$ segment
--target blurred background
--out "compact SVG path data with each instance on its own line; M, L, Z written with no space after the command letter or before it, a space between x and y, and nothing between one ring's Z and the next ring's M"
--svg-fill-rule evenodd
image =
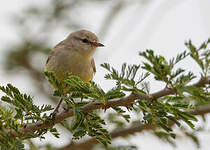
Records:
M97 70L94 80L97 83L103 88L107 90L113 87L114 83L104 80L105 70L99 65L106 62L118 69L121 68L121 64L125 62L129 64L139 64L142 62L137 52L152 48L155 52L164 56L168 59L185 50L184 42L190 39L195 45L199 45L210 37L210 0L145 0L53 0L8 0L1 2L0 9L0 53L0 85L11 83L22 91L33 96L35 104L39 105L46 104L56 105L57 100L51 97L53 91L43 75L43 70L47 57L48 52L59 42L63 40L71 32L81 29L86 29L94 32L105 46L104 48L100 48L95 55L95 59ZM151 149L162 150L182 149L189 150L194 150L198 148L192 140L181 134L175 142L176 146L174 147L170 144L159 139L149 131L144 131L133 136L128 139L116 139L115 143L121 143L122 140L129 144L137 145L139 150ZM205 150L209 150L209 144L210 136L209 132L210 126L208 116L205 123L200 119L198 126L200 130L196 134L200 140L200 149ZM51 144L58 147L68 144L71 139L71 135L61 130L62 135L59 140L49 134L46 135L46 140L33 139L36 145L42 145ZM185 68L199 74L199 68L187 58L181 65ZM159 82L151 81L151 92L157 91L162 86ZM182 131L177 129L178 133Z

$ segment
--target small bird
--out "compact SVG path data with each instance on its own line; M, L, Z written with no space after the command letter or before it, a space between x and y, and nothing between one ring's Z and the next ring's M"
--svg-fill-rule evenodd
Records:
M56 45L49 54L46 64L45 69L45 71L49 72L53 72L56 78L62 83L64 82L62 81L68 78L68 73L75 75L81 78L84 82L88 82L92 80L93 76L96 71L95 63L93 57L97 47L103 47L104 45L98 42L98 40L97 36L93 33L89 31L85 30L80 30L70 34L67 38ZM63 100L61 98L57 106L54 111L51 115L53 119L54 119ZM57 87L53 85L56 89Z
M67 73L71 73L73 75L79 76L84 82L88 82L92 80L93 76L96 71L95 63L93 58L93 54L95 53L97 47L103 47L104 45L98 42L98 40L97 36L93 33L89 31L85 30L80 30L70 34L67 38L56 45L49 54L49 56L46 63L45 71L52 72L53 72L58 80L62 83L63 80L67 78Z

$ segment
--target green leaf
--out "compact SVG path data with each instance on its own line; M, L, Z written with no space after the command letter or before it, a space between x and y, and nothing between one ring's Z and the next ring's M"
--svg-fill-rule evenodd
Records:
M57 130L56 128L51 128L49 131L57 138L59 138L59 134L60 135Z
M83 123L84 119L84 115L82 111L78 108L77 107L73 107L74 115L74 120L71 128L73 131L79 127L81 127L79 126Z
M204 65L201 59L200 58L198 50L192 43L190 39L189 41L184 44L188 47L189 51L190 49L190 54L191 58L193 58L198 65L199 65L202 70L204 70ZM202 45L201 47L203 47Z
M192 133L186 132L185 135L191 138L194 143L196 144L197 148L200 148L200 143L199 139L196 135Z
M178 120L177 121L175 117L171 116L166 116L168 119L172 121L179 127L181 126L180 122Z
M82 129L80 129L76 130L73 134L73 139L79 139L84 136L86 135L86 130Z

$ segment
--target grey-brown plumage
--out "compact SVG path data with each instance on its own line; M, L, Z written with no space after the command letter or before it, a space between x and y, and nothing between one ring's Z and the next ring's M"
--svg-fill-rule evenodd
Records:
M71 33L65 40L62 41L54 47L50 53L46 63L45 71L54 72L57 78L57 79L61 81L65 79L67 73L71 73L78 76L85 82L89 82L93 77L93 75L96 71L93 55L97 47L101 46L105 46L103 44L99 43L98 44L98 39L96 35L93 33L89 31L85 30L82 30Z

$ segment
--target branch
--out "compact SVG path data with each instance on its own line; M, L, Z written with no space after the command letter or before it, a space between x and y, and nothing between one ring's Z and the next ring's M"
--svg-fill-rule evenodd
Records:
M108 101L105 105L103 103L99 102L93 102L86 105L80 108L82 112L86 114L94 110L99 109L107 109L111 107L123 106L127 107L133 104L136 99L146 100L151 101L155 100L161 97L173 94L177 93L176 92L174 89L170 89L168 88L152 94L148 96L148 95L133 93L132 92L129 96L116 100L112 100ZM48 128L53 126L56 124L61 122L67 118L73 116L73 110L71 109L67 109L69 110L64 110L57 114L53 120L39 121L32 123L27 124L23 127L20 128L18 134L16 131L12 130L8 129L10 130L5 131L6 133L11 135L14 137L24 136L25 134L29 133L42 129ZM208 77L202 77L200 81L190 86L201 87L202 87L207 84L210 84L210 78Z
M135 133L140 132L144 130L148 130L153 129L156 127L153 125L144 125L140 124L142 125L135 126L128 128L115 131L111 133L110 134L112 139L115 138L123 136L127 136ZM78 144L74 144L72 141L69 145L67 145L61 148L55 149L58 150L91 150L95 144L97 144L98 143L96 139L94 138L90 138L92 139L87 140L84 142Z
M141 125L131 126L133 127L118 130L111 133L110 134L112 138L116 138L118 137L131 135L137 133L139 133L145 130L152 130L156 129L156 126L147 124L139 124ZM92 149L94 145L98 143L96 139L95 138L91 138L91 139L85 141L81 143L76 144L72 143L69 144L61 148L55 149L58 150L90 150ZM207 108L200 108L190 112L188 112L194 115L203 115L209 113L210 113L210 107L205 107ZM173 122L169 122L169 123L171 126L175 124Z
M113 138L117 138L118 137L131 135L133 134L142 132L144 130L149 130L154 129L157 127L153 125L147 125L149 124L144 125L140 124L141 125L134 126L129 128L123 129L118 130L111 133L111 137ZM74 144L72 143L61 148L55 149L58 150L80 150L91 150L93 146L97 143L98 143L95 138L93 138L78 144ZM190 112L191 114L196 115L203 115L207 113L210 113L210 107L206 107L208 108L203 108L197 109L193 111ZM173 124L174 123L170 123L172 127Z

